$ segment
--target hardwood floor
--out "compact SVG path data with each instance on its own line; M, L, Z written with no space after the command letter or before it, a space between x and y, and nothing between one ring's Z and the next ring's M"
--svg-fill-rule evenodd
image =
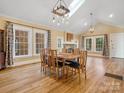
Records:
M109 77L104 76L105 72L113 73L116 74L120 75L124 75L124 60L122 59L108 59L92 57L88 57L87 68L87 78L85 81L83 73L81 83L79 83L78 78L78 74L74 76L70 76L66 79L55 80L55 79L48 76L43 73L41 73L40 68L40 64L33 64L19 67L7 69L2 71L0 71L0 93L124 93L124 81L116 79Z

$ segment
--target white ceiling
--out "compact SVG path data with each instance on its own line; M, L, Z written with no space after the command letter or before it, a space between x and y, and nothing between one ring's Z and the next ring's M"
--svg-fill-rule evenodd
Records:
M56 24L52 23L52 16L51 11L53 7L57 1L58 0L0 0L0 13L1 15L5 15L7 16L16 18L25 20L27 21L36 23L46 25L52 27L54 27L61 30L66 31L70 31L76 33L83 31L85 31L88 27L88 26L84 26L84 23L88 23L89 26L90 19L89 13L92 12L94 15L94 22L96 23L100 21L109 23L115 25L124 27L124 0L86 0L84 4L78 9L74 15L73 14L69 21L69 24L62 25L58 26ZM68 4L66 5L70 5L70 3L74 0L66 0L64 1ZM111 14L114 14L113 18L111 18L107 17Z

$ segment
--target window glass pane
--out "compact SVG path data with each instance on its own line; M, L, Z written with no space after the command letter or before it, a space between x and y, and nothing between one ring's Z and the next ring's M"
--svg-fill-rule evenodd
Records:
M61 48L62 43L60 38L59 40L58 38L58 48Z
M15 56L24 55L28 55L28 32L27 31L15 30ZM25 53L25 51L26 51L26 52Z
M96 51L103 51L103 47L104 41L103 37L98 37L100 38L96 38Z
M86 50L91 51L92 47L92 39L90 38L88 39L86 39Z
M44 40L44 34L40 33L36 33L35 37L36 35L36 54L39 54L42 47L43 49L44 47L44 42L45 38Z

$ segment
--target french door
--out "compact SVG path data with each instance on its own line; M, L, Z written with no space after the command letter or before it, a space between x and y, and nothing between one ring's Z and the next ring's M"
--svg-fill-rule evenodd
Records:
M85 50L89 51L93 51L93 37L85 37L85 43L84 41L85 45L84 43L85 47Z
M85 45L84 43L85 47L85 50L92 52L99 52L99 53L103 52L104 42L104 36L93 36L89 37L85 37L85 43L84 41Z

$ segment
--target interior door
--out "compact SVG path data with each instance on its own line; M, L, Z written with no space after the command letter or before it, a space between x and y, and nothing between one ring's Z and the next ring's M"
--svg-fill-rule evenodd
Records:
M110 37L110 47L111 45L110 49L111 57L122 58L124 58L124 33L113 33L115 34L111 34Z

